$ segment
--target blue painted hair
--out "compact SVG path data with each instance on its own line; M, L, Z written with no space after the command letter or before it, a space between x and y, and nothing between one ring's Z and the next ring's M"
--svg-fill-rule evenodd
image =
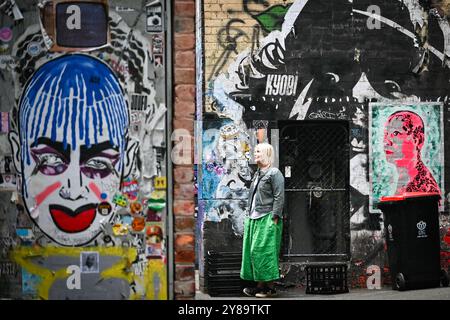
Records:
M79 144L85 144L88 148L93 144L98 143L98 137L106 135L113 146L118 147L121 153L124 154L126 141L125 140L126 131L129 125L129 119L127 105L119 82L111 69L104 63L97 59L86 55L75 54L63 56L50 61L41 66L33 75L26 85L19 104L19 125L22 150L22 160L30 165L30 153L27 147L43 135L56 142L58 132L66 149L69 144L74 151ZM103 125L107 125L107 129L103 129ZM119 165L122 167L122 158Z

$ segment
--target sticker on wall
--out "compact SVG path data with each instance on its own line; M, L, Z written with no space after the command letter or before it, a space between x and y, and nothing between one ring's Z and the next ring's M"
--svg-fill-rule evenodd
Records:
M122 236L127 235L129 231L126 225L118 223L117 223L112 226L112 229L114 236Z
M112 210L112 205L107 202L102 202L98 205L97 209L99 213L100 214L104 216L105 216L109 215Z
M142 213L143 209L143 207L141 203L137 201L136 202L132 202L130 205L130 210L131 214L136 215L138 215Z
M158 33L163 32L163 18L162 5L160 1L161 0L156 0L151 2L146 5L146 31L149 33Z
M132 94L131 97L131 110L134 111L145 111L147 110L148 102L148 95L136 94ZM135 113L132 118L132 124L134 118L135 122L139 122L143 117L145 120L145 113Z
M10 131L9 118L9 112L1 112L0 115L1 119L0 120L0 133L7 133Z
M13 32L12 32L11 28L7 27L2 27L4 28L0 28L0 40L4 42L8 42L12 40L13 36Z
M40 54L42 50L41 46L39 42L30 42L27 47L27 51L29 55L33 56L33 57L38 55Z
M148 209L147 212L147 216L146 221L153 222L157 222L162 221L162 216L161 218L162 212L161 210L156 211L151 209Z
M155 55L154 56L154 63L155 67L159 67L164 65L163 59L163 55L157 54Z
M145 226L145 218L143 217L134 217L133 221L131 227L132 225L132 230L135 232L141 232L144 230Z
M162 228L158 225L149 225L148 227L147 225L146 236L146 254L147 258L160 258L163 252L162 248L163 234Z
M112 201L119 206L123 207L127 207L128 205L128 201L126 197L124 195L120 194L115 194Z
M10 174L14 172L14 167L12 157L11 155L6 155L2 157L0 155L0 173L3 174Z
M13 174L0 174L0 190L9 190L13 191L16 190L16 182L17 184L16 176Z
M163 36L158 34L152 36L152 54L154 55L161 54L162 56L163 52L163 47L164 45Z
M42 17L41 25L43 26L42 33L49 38L51 45L50 51L67 51L94 50L108 45L110 39L108 19L109 15L108 0L86 1L62 1L58 0L54 5L52 1L44 2L40 7L40 17Z
M17 228L16 231L17 236L22 240L21 245L31 245L34 237L32 230L33 229L23 228Z
M164 190L155 190L150 194L150 198L153 199L165 199L166 197L166 191Z
M147 208L155 211L159 211L165 208L166 204L164 199L149 199L147 202Z
M136 200L138 196L138 192L139 186L137 180L127 179L122 183L122 192L127 196L129 200L134 201Z
M14 59L12 56L8 55L0 55L0 69L5 69L8 68L6 67L13 68L14 64ZM9 120L8 123L9 125ZM7 113L6 111L5 113ZM8 114L9 116L9 113Z
M154 185L155 189L166 189L167 183L167 178L165 177L155 177L154 180Z
M80 266L83 274L84 273L98 273L99 271L99 252L81 252L80 255Z

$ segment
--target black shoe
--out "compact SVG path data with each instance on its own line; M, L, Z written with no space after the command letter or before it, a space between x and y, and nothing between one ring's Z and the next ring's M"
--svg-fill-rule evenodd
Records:
M255 297L255 295L259 293L260 291L261 293L261 289L256 287L252 288L250 287L246 287L248 288L244 288L243 291L244 294L250 297Z
M260 298L269 298L276 297L277 295L277 291L274 289L268 288L266 289L261 291L255 294L255 297Z

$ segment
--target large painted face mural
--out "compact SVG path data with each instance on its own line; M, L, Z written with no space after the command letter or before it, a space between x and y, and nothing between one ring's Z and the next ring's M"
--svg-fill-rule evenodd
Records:
M120 189L120 182L129 163L125 157L127 145L127 128L129 124L127 105L119 83L111 70L101 61L86 55L66 55L46 63L40 67L30 79L25 87L19 103L18 122L19 133L11 132L10 141L16 156L16 165L22 177L22 192L26 209L33 220L44 234L59 244L64 245L77 246L87 244L100 233L102 221L110 221L114 212L111 208L114 192ZM109 210L96 210L100 203L109 203Z

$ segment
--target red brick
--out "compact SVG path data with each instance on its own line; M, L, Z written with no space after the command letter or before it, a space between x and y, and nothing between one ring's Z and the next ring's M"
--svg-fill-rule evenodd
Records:
M190 234L176 234L175 239L175 247L183 249L184 248L194 248L195 238L193 233Z
M175 280L180 281L190 281L195 280L195 266L193 265L178 265L176 266L175 275Z
M195 253L194 249L183 249L183 250L175 248L175 263L194 263L195 261Z
M174 80L175 84L195 84L195 80L196 74L195 69L191 68L175 68L175 75Z
M192 167L190 166L175 166L174 169L174 181L177 183L189 183L193 181L194 177L194 172Z
M191 18L184 18L176 16L175 19L175 32L178 33L194 33L195 31L195 19Z
M182 84L180 85L176 85L175 88L175 98L180 101L186 101L195 102L196 86L193 84Z
M193 120L185 119L174 119L172 125L173 123L173 130L180 129L186 129L189 133L192 138L194 135L194 122Z
M174 197L176 200L181 199L187 199L185 200L193 199L194 197L195 192L193 184L176 184L174 190Z
M193 50L195 47L195 34L175 34L174 40L175 46L175 50Z
M174 285L174 289L175 299L180 299L188 297L193 298L195 297L195 281L191 280L193 281L175 281Z
M175 232L179 232L194 231L195 229L195 222L194 213L191 214L192 217L187 216L179 217L181 216L176 217L175 222Z
M185 17L195 17L195 10L196 12L195 6L195 2L177 1L176 3L175 1L174 15L180 17L180 16Z
M193 200L174 200L173 209L174 214L177 215L187 216L194 215L195 208L195 204Z
M175 66L178 67L195 67L196 60L194 51L177 51L175 55Z

